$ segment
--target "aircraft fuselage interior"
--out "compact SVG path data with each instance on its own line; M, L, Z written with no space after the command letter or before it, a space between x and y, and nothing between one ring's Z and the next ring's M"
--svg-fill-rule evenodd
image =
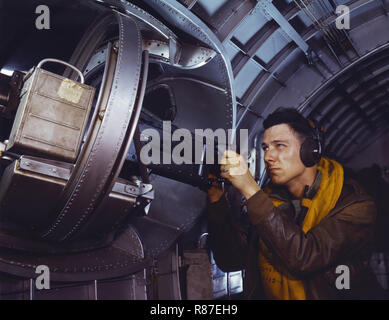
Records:
M73 299L78 300L216 300L245 299L244 270L223 272L218 266L208 245L207 190L211 183L209 173L218 175L219 165L207 160L218 155L219 146L236 145L238 152L246 152L249 171L260 186L269 181L261 145L264 133L263 120L280 107L295 109L325 129L324 155L343 164L345 174L354 177L376 202L377 219L370 265L381 287L389 291L389 212L386 201L389 191L389 0L11 0L0 0L0 299L9 300ZM218 177L230 193L237 220L243 213L239 196L225 180Z

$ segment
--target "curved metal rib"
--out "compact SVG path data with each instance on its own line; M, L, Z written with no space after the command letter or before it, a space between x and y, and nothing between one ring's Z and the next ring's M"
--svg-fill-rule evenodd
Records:
M101 194L105 193L113 178L112 171L123 150L122 148L136 99L140 75L142 42L140 32L135 22L130 18L116 12L115 16L119 24L118 58L115 73L107 107L104 113L101 126L81 175L65 205L52 223L43 234L43 237L53 240L60 241L67 239L93 211L101 201Z

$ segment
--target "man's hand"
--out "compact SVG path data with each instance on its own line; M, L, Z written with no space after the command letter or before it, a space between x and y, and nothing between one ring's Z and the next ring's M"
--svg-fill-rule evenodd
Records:
M247 199L248 199L261 189L257 184L254 179L249 172L247 164L245 160L242 156L231 150L226 150L223 155L221 168L221 177L228 179L235 188Z
M210 202L212 203L216 202L220 199L224 192L220 182L217 181L215 176L209 173L208 178L213 179L215 179L212 184L210 188L208 190L208 197Z

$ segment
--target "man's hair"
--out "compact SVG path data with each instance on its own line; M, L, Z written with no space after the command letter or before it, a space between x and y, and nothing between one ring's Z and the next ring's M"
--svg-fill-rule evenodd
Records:
M268 117L264 120L263 125L265 130L276 125L283 124L288 124L292 130L296 133L301 143L307 138L313 136L313 129L308 120L303 116L295 109L291 108L285 108L281 107L272 113L268 115Z

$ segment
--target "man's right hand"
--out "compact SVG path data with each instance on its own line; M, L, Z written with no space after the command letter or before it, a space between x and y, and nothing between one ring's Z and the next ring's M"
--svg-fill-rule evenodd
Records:
M209 173L208 178L213 179L215 179L210 187L207 192L210 203L213 203L219 201L224 192L222 187L221 183L216 180L216 176L210 174Z

